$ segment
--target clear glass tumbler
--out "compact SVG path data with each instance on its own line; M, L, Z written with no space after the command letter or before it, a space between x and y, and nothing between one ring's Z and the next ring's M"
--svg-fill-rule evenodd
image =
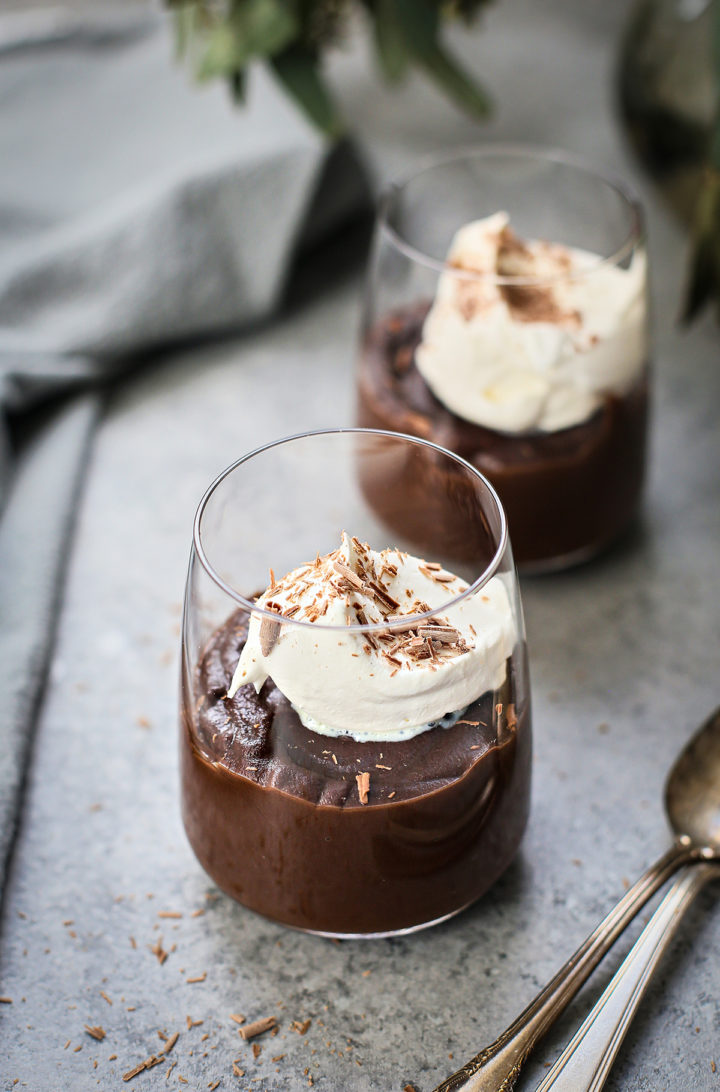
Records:
M529 689L523 619L505 516L493 488L471 465L428 441L379 431L354 429L308 433L279 441L250 453L225 470L208 489L197 510L184 605L180 734L182 815L189 840L201 865L224 891L249 908L288 926L329 936L384 936L410 931L441 921L472 903L498 878L517 850L528 816L531 742ZM252 680L238 663L242 652Z
M358 367L358 424L425 437L457 453L478 468L496 487L507 514L518 567L527 570L556 569L587 559L617 538L637 512L644 478L648 408L647 269L642 211L625 184L600 176L581 161L563 153L521 146L491 145L428 161L388 190L381 203L369 271Z

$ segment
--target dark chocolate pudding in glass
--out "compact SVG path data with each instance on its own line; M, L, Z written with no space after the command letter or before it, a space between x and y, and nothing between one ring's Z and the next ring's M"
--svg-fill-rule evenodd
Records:
M355 474L367 463L401 466L407 480L408 455L426 456L430 448L408 438L355 431L310 435L264 449L232 468L208 492L198 515L185 610L181 732L182 809L187 835L200 862L222 889L248 907L276 921L305 930L340 936L393 934L435 923L469 905L493 883L514 856L528 817L530 765L529 697L522 617L501 510L498 505L486 516L485 531L500 535L489 565L473 583L437 562L398 548L373 548L357 536L336 532L336 548L290 568L272 570L264 593L231 606L218 602L215 625L203 607L226 581L210 568L210 538L229 529L222 514L233 500L247 500L247 492L232 486L252 471L251 462L296 457L292 446L336 447L335 474ZM362 490L347 491L345 512L369 527ZM468 467L464 472L487 507L493 500L486 484ZM333 517L315 497L318 538ZM203 520L214 516L217 527L203 536ZM461 471L462 463L439 451Z
M648 405L646 262L639 207L623 190L576 164L525 150L497 148L429 165L387 195L378 223L358 371L358 421L362 426L397 430L431 439L476 465L496 487L506 511L518 563L527 569L559 568L588 558L617 538L636 514L644 480ZM479 218L463 219L493 201L508 201Z

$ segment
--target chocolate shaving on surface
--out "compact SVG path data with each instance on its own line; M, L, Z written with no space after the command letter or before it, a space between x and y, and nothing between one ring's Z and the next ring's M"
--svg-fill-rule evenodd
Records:
M418 570L427 577L437 583L443 584L455 581L457 578L454 574L448 573L443 573L440 566L435 567L428 563L421 563Z
M363 591L363 582L359 576L350 568L342 562L338 561L333 561L333 569L345 579L351 586L354 590Z
M265 1033L272 1028L276 1026L276 1019L273 1015L268 1017L259 1019L244 1026L239 1029L239 1033L242 1038L247 1041Z
M373 581L369 581L368 586L376 599L380 600L381 603L392 610L397 610L400 604L379 584Z
M459 631L453 627L448 625L436 625L429 623L425 623L418 626L417 632L419 636L446 644L450 644L457 643L461 636Z
M84 1028L87 1034L97 1041L101 1041L107 1036L105 1031L100 1025L92 1026L85 1024Z
M165 1044L161 1052L159 1052L167 1056L170 1053L177 1042L179 1037L179 1033L175 1031L170 1037Z
M304 1036L309 1029L312 1023L312 1019L309 1018L303 1021L295 1020L291 1022L291 1030L297 1032L300 1036Z
M259 637L260 645L263 656L268 656L272 651L278 639L280 632L280 623L271 620L267 618L263 618L260 628Z
M358 790L358 796L362 805L366 805L368 802L368 796L370 785L370 774L367 772L362 772L356 775L356 779Z
M124 1074L122 1077L123 1082L127 1082L131 1080L142 1072L162 1063L165 1060L163 1056L152 1055Z
M402 633L414 629L418 624L417 620L404 621L404 619L411 617L406 615L398 614L387 615L386 621L392 626L392 633Z
M169 954L162 946L162 936L159 936L154 946L149 946L151 951L156 957L161 965L167 960Z

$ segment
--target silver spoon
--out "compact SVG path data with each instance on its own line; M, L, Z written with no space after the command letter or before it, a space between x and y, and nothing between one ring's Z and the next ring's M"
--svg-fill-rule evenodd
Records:
M720 868L717 863L694 864L684 867L631 950L575 1035L534 1092L599 1092L603 1088L627 1031L662 956L674 938L683 916L702 887L720 876Z
M540 993L502 1035L436 1088L438 1092L510 1092L526 1059L538 1041L562 1012L615 941L642 907L680 867L696 862L720 859L720 711L719 707L692 738L678 757L668 776L665 792L665 808L675 836L674 844L625 894L607 916Z

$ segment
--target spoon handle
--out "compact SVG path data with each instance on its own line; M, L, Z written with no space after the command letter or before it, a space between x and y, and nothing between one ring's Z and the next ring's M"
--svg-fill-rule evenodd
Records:
M507 1092L513 1088L522 1066L537 1042L566 1007L593 970L637 913L660 887L683 865L697 859L697 850L678 841L629 889L593 932L514 1022L501 1036L438 1086L433 1092Z
M704 884L720 874L716 864L697 864L686 866L665 897L622 964L578 1031L537 1088L537 1092L601 1092L623 1040L653 974L663 954L673 939L684 913Z

